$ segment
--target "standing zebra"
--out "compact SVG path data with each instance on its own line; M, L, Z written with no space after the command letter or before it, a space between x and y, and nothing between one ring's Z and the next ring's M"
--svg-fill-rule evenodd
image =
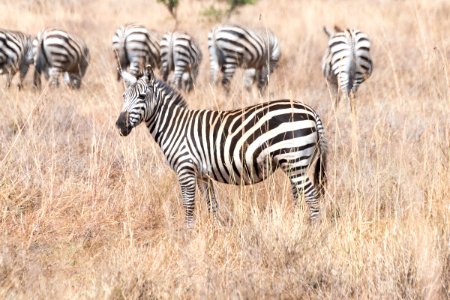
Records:
M174 70L174 76L172 83L179 89L183 88L188 92L192 90L199 72L199 68L202 58L202 54L200 49L192 37L185 33L181 32L171 32L165 34L162 38L160 43L161 51L161 72L164 81L167 81L170 72Z
M329 38L328 46L322 60L322 70L324 76L333 87L336 95L335 107L338 105L340 99L339 90L346 98L350 98L351 111L354 111L353 99L360 84L366 80L372 74L373 65L370 53L370 42L366 34L354 29L342 31L339 27L335 26L334 31L330 31L324 26L324 30Z
M217 73L220 69L223 74L222 84L228 93L230 82L238 66L247 69L254 69L245 72L245 77L244 81L247 89L250 89L255 77L257 78L257 84L261 93L264 91L268 83L268 77L273 71L277 65L281 55L281 52L277 37L269 30L253 30L234 25L222 25L212 29L208 36L208 46L210 57L211 81L214 85L217 79Z
M143 26L135 24L126 24L118 28L115 33L112 40L112 48L118 60L117 80L120 80L120 72L129 68L129 72L134 76L137 76L144 68L148 63L155 68L160 67L160 51L159 38L157 33L149 30Z
M45 29L38 34L37 38L34 42L35 54L35 63L34 84L37 88L41 86L41 73L44 73L45 78L50 80L50 84L55 87L59 86L59 76L64 73L64 78L69 87L77 89L81 87L81 81L85 74L90 60L90 56L89 51L84 41L79 37L75 35L59 29L52 28Z
M0 74L7 74L7 81L6 86L9 88L15 74L19 71L20 75L18 86L21 90L23 80L28 72L29 66L34 60L33 54L32 37L22 32L0 29Z
M253 184L262 181L280 167L290 179L293 196L296 201L303 193L309 207L311 220L319 217L319 208L318 197L322 194L325 181L326 153L326 144L322 122L316 112L308 106L292 100L279 100L258 104L240 109L228 111L193 110L187 108L186 102L176 91L162 81L155 79L152 69L149 65L141 78L137 79L128 73L121 73L127 86L124 96L124 105L116 123L121 135L126 136L144 120L151 134L162 150L168 162L178 176L188 226L192 225L194 220L194 208L196 184L207 200L209 210L215 213L218 209L212 180L232 184ZM313 181L308 175L308 171L313 168Z

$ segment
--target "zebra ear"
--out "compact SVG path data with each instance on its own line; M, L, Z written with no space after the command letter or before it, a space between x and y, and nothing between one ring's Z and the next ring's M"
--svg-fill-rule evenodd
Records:
M123 71L120 73L122 78L124 81L126 88L133 84L137 81L137 78L129 73L125 71Z
M333 35L333 31L332 33L326 26L323 26L323 30L328 37L329 38Z
M335 32L343 32L343 31L339 26L335 25L334 28Z
M154 75L153 70L151 65L147 65L145 68L144 73L144 77L146 77L148 81L152 80L154 77Z

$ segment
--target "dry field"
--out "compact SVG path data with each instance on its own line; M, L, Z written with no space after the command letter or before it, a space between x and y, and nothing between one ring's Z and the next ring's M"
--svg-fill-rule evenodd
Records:
M176 178L143 125L123 139L113 126L121 108L123 87L114 77L115 64L110 48L111 37L116 27L126 22L135 21L162 32L173 29L174 22L164 7L152 0L106 1L71 0L59 1L5 0L0 3L0 26L34 33L46 26L58 26L83 36L91 50L91 63L80 91L72 91L65 87L36 91L31 88L32 68L26 79L24 91L3 88L6 79L0 78L0 299L59 299L88 298L105 299L192 298L232 299L265 298L319 298L448 299L450 291L450 173L449 169L450 129L450 2L442 0L382 1L313 1L261 0L255 5L244 7L231 17L231 22L270 28L279 36L283 54L280 66L271 78L268 98L296 98L315 107L324 121L329 144L329 180L326 196L321 202L323 214L320 224L309 225L304 205L293 207L287 179L280 171L263 183L245 188L216 184L223 224L218 224L209 217L205 203L197 194L196 227L190 231L185 229L181 197ZM360 87L357 103L357 119L352 122L347 102L334 111L329 91L320 71L320 59L327 41L321 26L335 24L359 28L368 33L373 42L374 75ZM210 87L206 35L214 23L202 14L213 1L181 0L179 11L180 27L196 36L203 50L204 58L196 91L186 96L190 107L228 109L262 101L255 92L251 96L243 90L240 72L234 79L230 97Z

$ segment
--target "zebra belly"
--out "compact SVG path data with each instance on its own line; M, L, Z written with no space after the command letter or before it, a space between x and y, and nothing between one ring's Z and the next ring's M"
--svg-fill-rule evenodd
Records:
M267 157L267 158L255 164L254 160L248 161L244 161L238 165L235 161L229 161L213 169L212 167L208 167L204 164L198 169L200 172L199 177L206 178L211 178L219 182L237 185L249 185L261 182L271 175L279 166L276 160L272 157Z

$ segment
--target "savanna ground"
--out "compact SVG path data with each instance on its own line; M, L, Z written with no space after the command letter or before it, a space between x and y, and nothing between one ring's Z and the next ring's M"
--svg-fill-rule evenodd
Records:
M303 204L294 209L286 177L280 171L263 183L245 188L216 184L224 225L216 224L208 215L206 205L197 194L196 227L190 231L185 229L180 192L175 175L165 163L160 151L143 126L124 139L113 126L121 108L123 87L115 78L115 65L109 44L116 26L133 20L161 32L173 29L174 22L163 6L151 0L115 1L44 1L7 0L0 3L1 27L34 33L46 26L58 26L77 33L85 39L91 51L91 63L80 91L72 91L67 88L32 90L30 73L23 91L2 89L6 80L1 79L0 102L0 298L48 298L52 299L93 298L125 299L144 298L407 298L447 299L450 291L449 183L450 107L449 67L450 51L450 3L446 1L283 1L261 0L255 5L244 7L231 17L231 22L272 29L279 37L283 55L280 66L271 78L268 98L295 98L315 107L324 121L329 144L328 186L326 196L322 201L322 218L319 224L309 225ZM335 24L362 29L371 36L375 66L373 76L360 88L357 103L357 119L352 123L348 103L343 102L336 112L332 107L333 99L320 72L320 59L327 42L321 26ZM204 56L196 91L186 96L190 107L228 109L262 101L255 91L252 96L242 89L241 72L235 76L231 96L210 87L206 35L215 22L203 14L213 2L181 0L179 28L192 33L200 43Z

